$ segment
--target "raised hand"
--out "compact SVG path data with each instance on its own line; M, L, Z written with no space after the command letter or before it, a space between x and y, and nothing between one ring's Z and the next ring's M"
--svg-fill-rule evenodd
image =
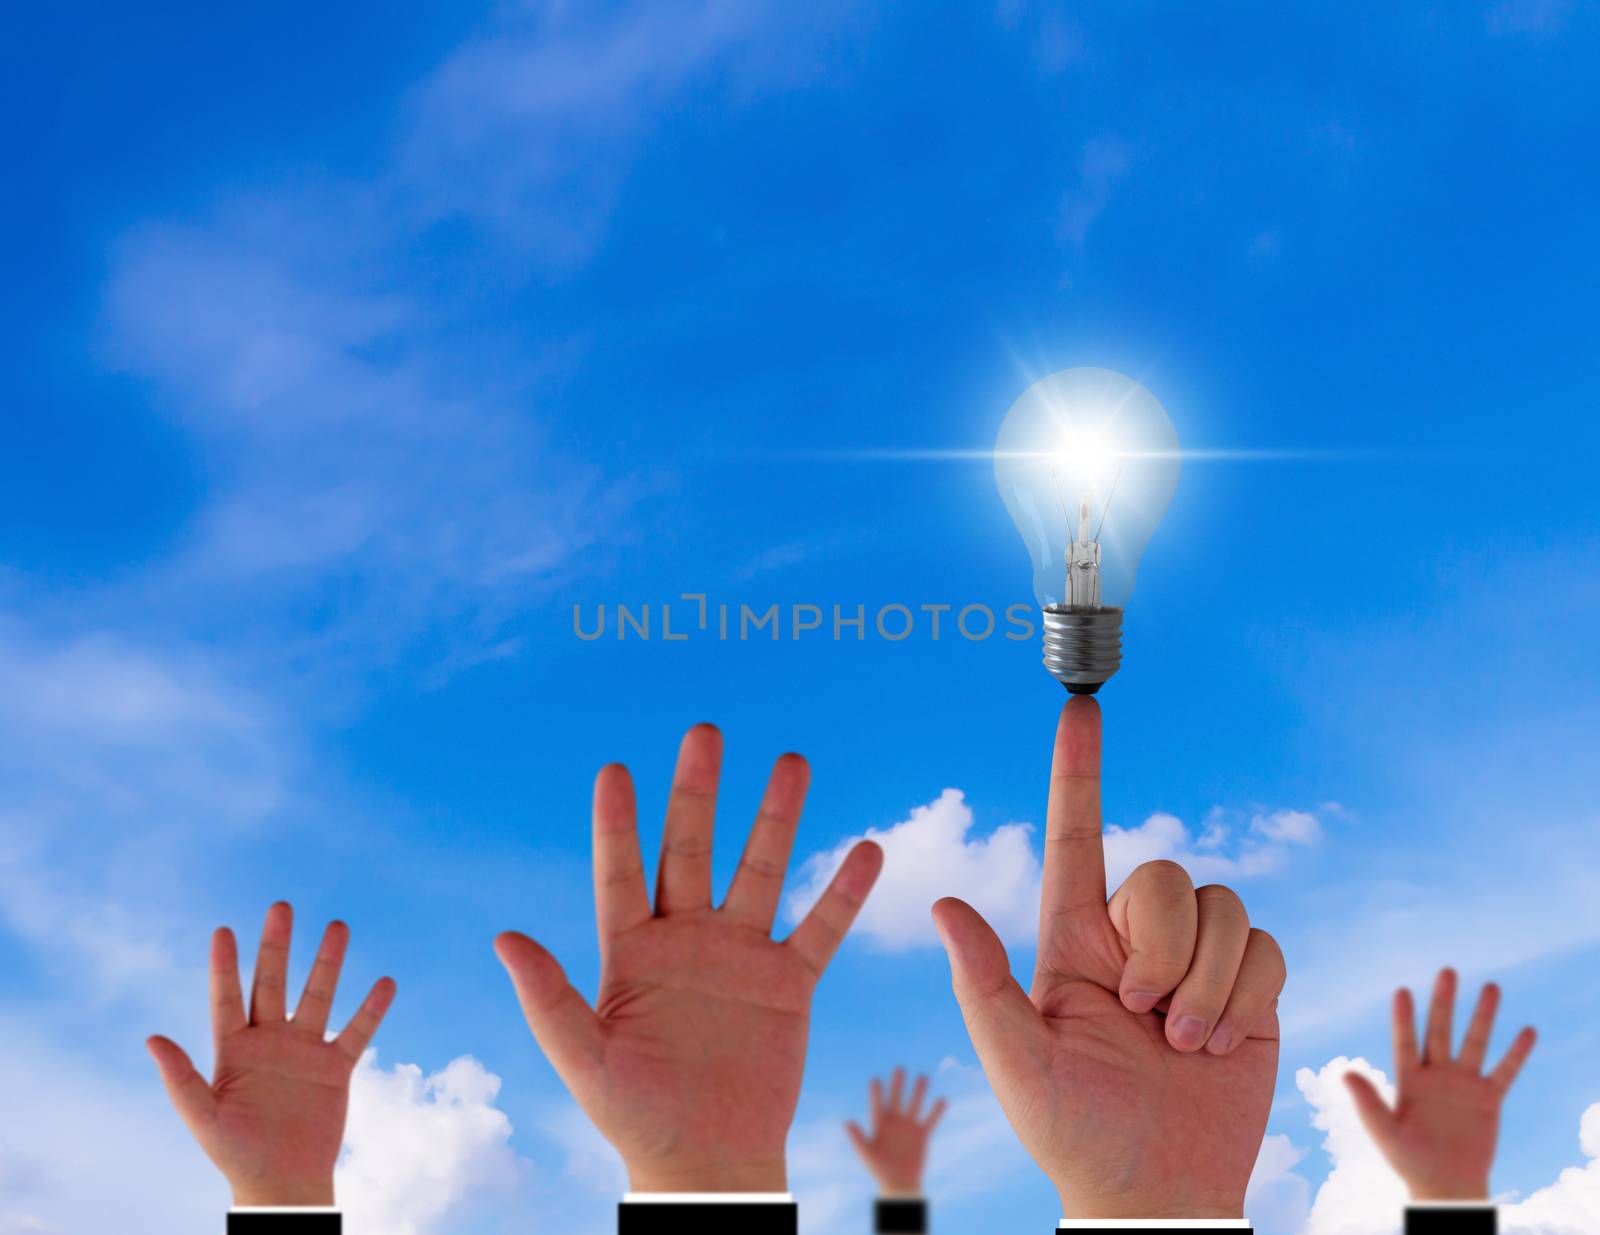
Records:
M510 975L531 1031L574 1097L624 1160L633 1190L641 1192L786 1191L785 1143L801 1088L812 991L879 874L882 851L869 841L855 846L812 911L781 944L770 936L809 778L808 766L797 754L778 759L726 898L719 908L711 904L712 832L723 742L714 726L691 728L682 743L669 799L653 909L647 889L637 833L634 792L627 769L615 764L602 769L595 783L593 814L594 877L601 964L598 998L592 1009L548 952L525 935L507 932L496 939L496 951Z
M1457 984L1455 971L1445 968L1435 981L1422 1051L1419 1056L1412 994L1406 989L1397 990L1393 1003L1393 1030L1397 1091L1396 1105L1391 1108L1367 1078L1353 1071L1344 1076L1366 1129L1396 1172L1404 1179L1414 1200L1487 1200L1502 1101L1536 1043L1533 1028L1523 1027L1493 1071L1485 1075L1483 1069L1501 992L1495 984L1484 985L1457 1055L1452 1056L1452 1023Z
M946 1102L941 1097L924 1115L921 1110L928 1086L928 1077L918 1076L908 1101L903 1101L905 1074L903 1068L895 1068L886 1102L881 1081L875 1079L870 1082L871 1118L871 1135L853 1121L847 1123L846 1130L858 1154L878 1184L880 1195L888 1198L920 1196L922 1192L922 1178L929 1138L946 1108Z
M1285 980L1284 957L1271 935L1251 927L1244 906L1231 890L1214 884L1195 889L1183 868L1165 861L1145 863L1107 901L1100 812L1100 711L1092 697L1070 699L1057 729L1049 797L1037 962L1030 993L1013 978L1003 944L969 905L949 897L934 906L935 923L951 960L953 987L977 1053L1012 1127L1058 1189L1067 1218L1238 1217L1269 1114L1278 1058L1277 998Z
M225 927L213 933L210 955L210 996L215 1052L214 1077L208 1084L183 1049L166 1037L154 1036L146 1041L172 1102L199 1145L229 1181L236 1206L333 1205L333 1172L344 1134L350 1074L393 1000L396 984L387 976L375 983L351 1021L335 1039L326 1039L326 1028L350 932L341 921L328 925L294 1017L286 1014L286 979L292 924L291 906L280 901L269 909L262 934L248 1016L243 1002L234 934Z

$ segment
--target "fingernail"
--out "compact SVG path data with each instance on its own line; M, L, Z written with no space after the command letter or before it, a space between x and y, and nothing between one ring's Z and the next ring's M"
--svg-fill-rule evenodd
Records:
M1130 992L1124 996L1124 1005L1131 1011L1138 1013L1145 1013L1153 1009L1162 997L1160 993L1146 992Z
M1231 1041L1231 1030L1228 1024L1224 1021L1216 1027L1207 1043L1207 1050L1214 1054L1221 1054L1226 1051Z
M1206 1020L1192 1014L1179 1017L1175 1023L1169 1023L1168 1035L1172 1045L1182 1050L1193 1050L1199 1047L1205 1039L1207 1028Z

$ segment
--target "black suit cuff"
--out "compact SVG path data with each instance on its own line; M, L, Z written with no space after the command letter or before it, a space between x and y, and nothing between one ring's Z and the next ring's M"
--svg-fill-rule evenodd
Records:
M1405 1235L1497 1235L1497 1210L1493 1204L1433 1206L1424 1203L1408 1206L1405 1212Z
M921 1198L880 1198L875 1203L875 1221L874 1230L880 1235L925 1235L928 1229L928 1215L927 1202Z
M230 1210L227 1219L227 1235L341 1235L342 1215L336 1210L311 1211L275 1210Z
M797 1206L791 1202L664 1203L625 1202L618 1205L618 1235L797 1235Z

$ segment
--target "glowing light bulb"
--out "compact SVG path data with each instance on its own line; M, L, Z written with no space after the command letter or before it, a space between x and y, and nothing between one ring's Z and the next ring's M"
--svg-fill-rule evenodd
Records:
M994 457L997 488L1032 560L1035 596L1043 611L1045 666L1073 693L1094 693L1120 667L1122 612L1134 588L1139 560L1176 490L1179 472L1178 442L1170 419L1154 396L1131 378L1102 368L1073 368L1052 374L1029 387L1008 410L997 435Z

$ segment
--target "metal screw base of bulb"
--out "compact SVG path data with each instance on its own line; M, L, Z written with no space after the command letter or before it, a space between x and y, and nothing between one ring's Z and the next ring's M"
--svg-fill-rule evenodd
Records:
M1121 658L1121 631L1123 610L1119 608L1075 608L1053 604L1043 609L1043 663L1068 691L1077 694L1093 694L1118 670Z

